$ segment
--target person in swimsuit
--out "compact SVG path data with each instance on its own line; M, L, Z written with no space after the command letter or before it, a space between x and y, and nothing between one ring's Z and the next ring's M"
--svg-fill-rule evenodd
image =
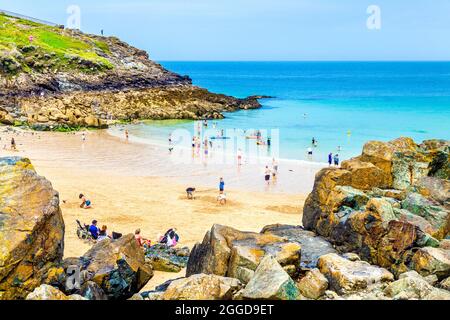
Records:
M79 197L80 200L82 200L82 203L80 204L80 208L87 209L88 209L92 208L92 204L90 200L89 200L82 194L80 194Z
M15 151L17 150L16 145L15 139L13 137L11 140L11 149Z
M265 171L265 180L268 186L270 183L271 171L268 166L266 166Z

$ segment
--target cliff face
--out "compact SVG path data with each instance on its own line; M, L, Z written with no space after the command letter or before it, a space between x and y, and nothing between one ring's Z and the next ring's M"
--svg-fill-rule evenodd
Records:
M426 276L435 272L440 278L450 276L450 251L446 248L436 248L441 246L440 241L450 236L450 182L450 142L443 140L428 140L419 145L409 138L400 138L387 143L374 141L366 143L360 156L344 162L341 168L325 168L317 174L313 191L306 200L303 213L303 223L304 227L315 232L331 241L340 252L357 252L363 260L391 269L396 275L412 269ZM442 274L436 271L441 263L445 265Z
M189 77L176 74L165 69L160 65L150 60L146 52L133 47L113 37L102 37L84 34L78 31L61 29L3 15L0 15L0 122L10 124L27 122L38 127L44 127L52 125L87 126L97 127L106 125L108 120L159 119L186 119L219 118L223 117L222 112L261 107L255 97L242 99L210 93L206 90L193 86Z

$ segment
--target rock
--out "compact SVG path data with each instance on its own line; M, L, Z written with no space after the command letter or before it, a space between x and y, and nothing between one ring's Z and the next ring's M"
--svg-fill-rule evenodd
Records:
M445 239L440 241L439 248L446 250L450 250L450 239Z
M353 253L344 253L346 254L342 254L342 257L348 260L353 261L359 261L361 260L359 256L357 254Z
M60 263L63 255L64 243L64 223L59 205L59 195L52 187L51 183L42 177L38 176L28 159L17 157L10 158L0 158L0 300L23 299L36 288L41 285L41 281L49 270Z
M254 275L242 292L242 297L245 299L270 300L295 300L299 298L300 293L295 283L283 269L274 257L268 255L264 257L256 270Z
M241 289L241 283L236 279L223 277L215 275L196 274L189 277L176 280L171 282L167 289L162 296L162 300L231 300L234 294Z
M351 172L350 186L356 189L366 190L370 190L375 187L384 188L388 187L388 177L384 171L373 164L369 162L364 162L356 158L351 160L342 162L341 168Z
M397 300L422 299L431 293L434 289L430 284L421 277L413 276L405 277L389 284L384 291L385 294L390 297Z
M300 267L304 270L312 269L317 267L317 262L320 256L330 253L336 253L336 251L333 247L330 242L310 231L308 231L303 228L298 226L281 225L271 225L264 227L261 233L266 234L271 234L282 237L289 240L291 242L296 242L300 244L301 248L301 254Z
M137 293L138 294L134 294L131 298L127 299L130 300L143 301L144 299L141 294Z
M450 277L449 277L445 279L440 282L439 287L446 290L450 291Z
M81 286L80 295L89 300L93 300L97 301L102 300L108 300L108 297L102 289L98 284L92 281L87 281Z
M448 207L449 189L450 183L441 178L447 170L450 160L450 141L431 141L418 145L410 138L400 138L387 143L371 141L366 144L361 155L344 163L341 168L324 168L316 176L313 190L306 200L303 213L303 226L328 240L340 252L354 252L363 260L388 269L397 274L407 271L410 267L411 259L415 252L415 248L440 246L439 241L448 236L450 229L450 212ZM442 172L441 177L436 172Z
M414 255L411 262L412 268L422 275L422 276L435 275L440 279L442 279L450 276L450 250L446 250L439 248L426 247L418 250Z
M148 291L150 292L145 292L141 293L141 297L142 296L144 300L156 301L163 300L164 291Z
M324 295L328 287L328 281L324 275L320 273L319 269L312 269L311 271L307 272L306 276L299 281L297 285L300 292L305 297L313 299L317 299L323 295Z
M103 291L107 296L109 300L120 299L128 299L136 293L140 291L153 276L153 271L151 265L145 263L144 252L137 244L133 233L116 240L107 239L97 243L84 255L80 258L78 263L82 272L85 271L88 276L87 280L96 283Z
M429 294L425 296L423 300L436 300L440 301L444 300L449 301L450 299L450 292L449 292L446 290L445 290L434 288Z
M409 278L410 277L414 277L422 279L432 286L436 285L438 281L438 279L436 275L431 275L424 277L423 278L420 274L413 270L406 272L399 275L399 279Z
M43 284L35 289L35 290L26 297L26 300L87 300L79 295L75 295L67 296L59 290L56 288L49 285L47 285Z
M340 294L344 294L354 292L366 288L371 284L387 282L393 281L394 277L390 272L383 268L370 265L367 262L359 261L352 262L336 254L328 254L319 258L318 266L321 273L325 275L328 280L331 289Z
M187 277L196 274L213 274L221 276L236 277L243 272L239 268L245 268L252 271L256 269L262 259L266 254L270 254L275 257L283 267L290 266L294 266L296 271L300 268L301 246L296 242L291 242L284 238L268 233L261 234L249 232L242 232L229 227L214 225L211 230L206 234L202 243L195 245L189 258L187 269Z
M173 272L177 273L187 266L188 261L190 252L188 248L170 248L164 245L156 245L147 249L145 253L146 259L152 266L155 271L169 272Z
M410 193L402 203L402 208L407 210L416 215L422 217L426 220L432 225L434 229L431 235L437 237L441 239L447 235L450 229L450 212L446 209L438 204L428 199L417 193Z

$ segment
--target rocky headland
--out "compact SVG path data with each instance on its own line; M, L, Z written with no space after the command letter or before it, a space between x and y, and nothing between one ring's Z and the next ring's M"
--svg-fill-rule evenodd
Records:
M38 176L29 160L22 158L2 158L0 165L0 299L61 300L205 300L210 299L233 300L318 300L393 300L450 300L449 177L449 141L432 140L417 144L409 138L402 138L389 142L367 142L361 156L344 162L341 168L325 168L317 174L315 185L304 206L303 226L271 225L264 227L259 233L241 231L223 225L214 225L201 242L191 249L156 246L144 251L138 247L132 235L126 235L118 240L107 240L94 244L90 250L80 257L62 259L65 231L57 193L46 179ZM141 292L155 270L177 273L187 266L186 276L162 284L153 291ZM67 286L73 270L79 270L78 286Z
M39 130L88 127L102 128L115 121L125 121L145 119L209 119L222 118L225 111L235 111L241 109L253 109L262 107L257 100L263 96L240 99L220 94L216 94L192 85L191 79L187 76L182 76L169 71L150 59L147 52L133 47L114 37L103 37L85 34L78 31L38 24L33 22L0 14L0 123L11 125L26 125Z

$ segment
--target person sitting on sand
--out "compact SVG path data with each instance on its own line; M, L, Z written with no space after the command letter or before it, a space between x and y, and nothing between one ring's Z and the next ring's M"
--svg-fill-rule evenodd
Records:
M91 235L94 240L97 240L99 236L99 228L97 226L97 220L93 220L91 226L89 227L89 231Z
M135 238L137 243L139 247L150 247L151 245L151 241L142 237L141 234L141 230L139 229L138 228L135 232Z
M169 229L165 234L160 240L159 242L162 244L166 244L169 247L175 247L179 241L179 236L176 231L177 231L174 227L173 229Z
M225 193L223 193L219 195L217 199L217 201L218 201L220 205L226 205L227 201L227 198Z
M190 187L186 189L187 197L190 200L194 200L195 198L194 193L196 190L195 188L191 187Z
M82 200L82 203L80 204L80 208L86 209L90 209L92 208L92 204L90 200L89 200L82 194L80 194L79 197L80 200Z
M102 241L106 239L110 239L111 238L107 233L107 226L105 225L103 225L99 233L98 239L97 240L98 242Z

